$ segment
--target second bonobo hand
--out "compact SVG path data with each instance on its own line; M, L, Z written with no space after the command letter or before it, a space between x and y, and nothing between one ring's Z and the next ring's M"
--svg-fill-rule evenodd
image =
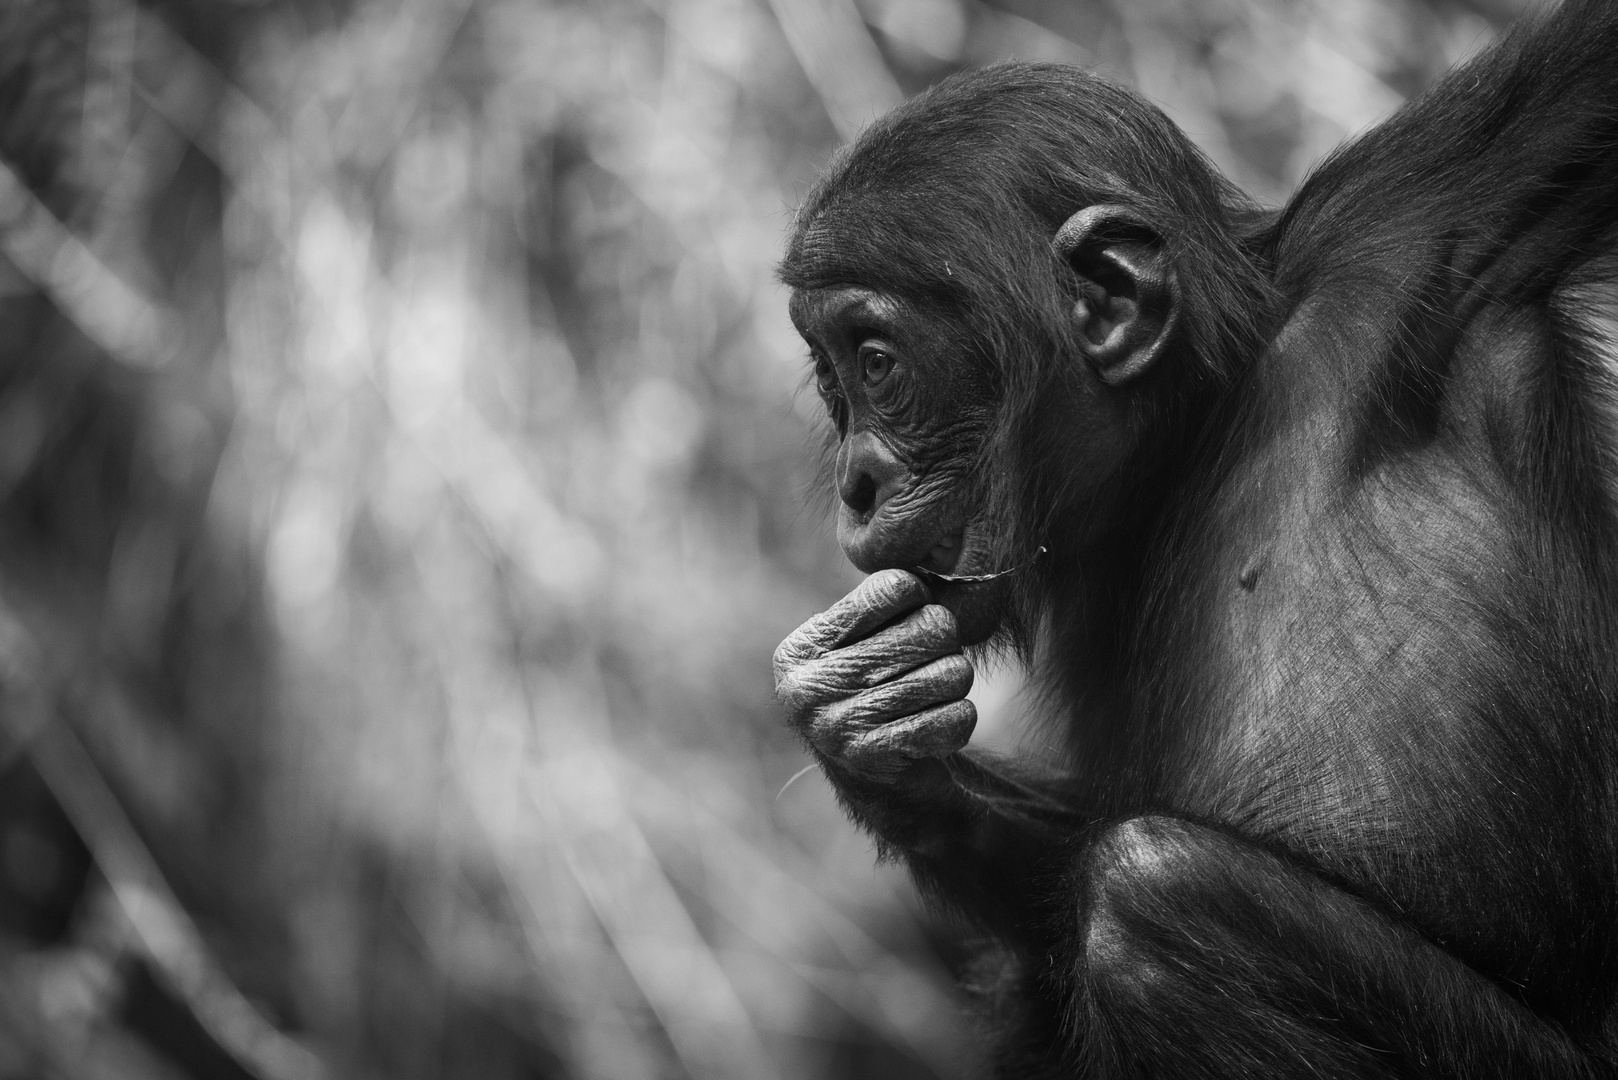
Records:
M946 574L933 571L919 566L911 568L911 572L945 582L985 582L1012 574L1031 565L1041 556L1047 553L1048 549L1044 546L1040 546L1031 558L1006 570L984 574Z

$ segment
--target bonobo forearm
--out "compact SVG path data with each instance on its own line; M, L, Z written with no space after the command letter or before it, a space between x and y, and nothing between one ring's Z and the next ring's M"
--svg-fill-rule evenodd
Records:
M977 718L968 696L974 672L962 653L954 615L930 601L928 589L914 574L892 570L874 574L831 609L808 620L782 643L775 656L777 692L791 724L818 757L845 807L888 851L903 855L925 889L993 932L1025 938L1039 921L1034 900L1041 877L1061 873L1060 857L1082 820L1065 799L1058 778L1029 776L1010 763L964 752Z
M924 891L995 935L1012 942L1026 942L1047 921L1042 900L1050 892L1047 885L1063 876L1085 817L1067 803L1059 778L1021 775L1015 764L968 751L937 759L916 760L902 775L887 782L864 779L831 761L823 761L829 777L851 815L876 838L886 852L903 857Z
M1147 815L1114 822L1094 834L1083 857L1082 894L1074 905L1084 923L1071 973L1092 1060L1131 1063L1100 1075L1217 1076L1594 1078L1614 1074L1567 1033L1398 919L1256 844L1199 824Z

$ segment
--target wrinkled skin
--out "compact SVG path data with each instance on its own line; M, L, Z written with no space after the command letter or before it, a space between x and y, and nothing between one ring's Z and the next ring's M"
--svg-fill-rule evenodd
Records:
M976 721L975 706L965 698L973 683L973 667L962 653L955 617L944 607L930 603L927 588L916 575L892 569L875 573L833 607L809 620L783 642L774 656L777 691L795 730L826 760L856 776L879 781L895 780L917 759L945 757L967 745Z
M792 303L792 318L811 349L817 386L841 435L834 468L841 501L838 540L853 564L874 575L829 610L810 619L782 643L775 656L776 688L792 726L823 758L856 777L892 783L910 775L914 760L947 757L967 744L976 720L975 707L966 699L974 672L961 650L993 636L1004 586L1000 582L952 583L906 571L917 567L945 575L995 572L987 533L973 516L971 468L987 422L988 409L961 405L987 398L938 326L900 301L868 289L850 287L796 293Z
M789 307L793 322L810 349L816 383L839 437L833 472L840 501L837 539L852 563L868 573L889 572L855 590L829 612L808 621L782 644L775 661L777 688L791 723L820 754L859 777L900 777L920 790L937 784L938 776L906 767L922 757L945 758L966 744L976 715L964 699L972 683L969 660L938 661L994 637L1009 609L1012 578L970 582L941 578L996 574L1026 565L1035 553L1003 550L984 515L985 496L976 471L997 406L988 365L961 347L967 335L944 315L874 289L851 286L795 290ZM1138 239L1148 228L1115 206L1085 208L1052 241L1054 252L1072 267L1079 292L1071 312L1078 354L1067 381L1047 388L1045 423L1083 456L1069 471L1095 485L1113 476L1134 445L1128 391L1119 391L1154 363L1173 327L1172 273L1156 244ZM871 820L887 796L866 797L844 784L841 793ZM1121 221L1134 231L1120 238L1114 232ZM947 643L938 631L949 623Z

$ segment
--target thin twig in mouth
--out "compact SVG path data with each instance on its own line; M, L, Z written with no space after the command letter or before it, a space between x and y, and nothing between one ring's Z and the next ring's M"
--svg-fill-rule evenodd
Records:
M913 572L946 582L985 582L1009 575L1027 567L1049 550L1041 545L1030 559L1008 569L992 573L982 574L944 574L918 566L913 568Z

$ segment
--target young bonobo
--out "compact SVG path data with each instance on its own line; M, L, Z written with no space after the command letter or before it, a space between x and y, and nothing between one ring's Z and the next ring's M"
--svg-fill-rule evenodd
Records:
M830 168L799 213L782 270L836 435L839 539L867 581L783 642L775 662L780 698L852 815L937 898L1001 942L1010 960L997 1011L1006 1021L999 1071L1006 1076L1570 1077L1618 1075L1618 170L1618 7L1576 2L1518 32L1323 164L1278 216L1258 213L1162 115L1129 93L1068 67L1010 64L951 79L879 121ZM969 749L973 649L1011 647L1030 665L1067 746L1060 762L999 762Z

